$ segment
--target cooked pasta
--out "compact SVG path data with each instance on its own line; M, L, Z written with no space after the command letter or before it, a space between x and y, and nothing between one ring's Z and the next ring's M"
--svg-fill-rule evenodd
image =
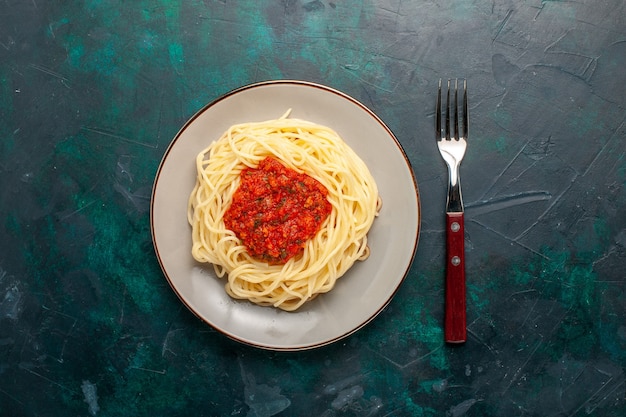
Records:
M192 228L192 255L197 261L212 264L218 277L227 277L226 290L232 298L248 300L259 305L272 306L288 311L296 310L309 300L332 289L338 279L358 260L364 260L369 254L367 235L381 204L376 184L366 165L348 145L330 128L307 121L289 118L288 112L279 119L233 125L219 138L199 153L196 160L197 180L188 202L188 220ZM315 179L311 183L314 188L320 183L327 192L325 198L331 205L326 217L312 216L321 223L309 239L298 241L298 252L287 258L281 251L274 256L260 257L247 247L245 232L243 238L226 226L229 210L238 191L242 187L242 175L256 172L268 158L277 161L288 170ZM282 235L287 235L286 230L299 230L300 226L287 227L282 223ZM253 222L259 233L264 233L262 220ZM254 218L263 219L262 214L249 215L251 224ZM304 207L299 212L308 212Z

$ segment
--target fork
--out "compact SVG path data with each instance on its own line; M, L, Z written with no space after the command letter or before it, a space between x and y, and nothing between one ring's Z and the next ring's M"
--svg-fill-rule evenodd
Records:
M464 343L466 339L466 299L465 276L464 225L464 210L461 193L459 167L465 153L467 145L468 129L467 80L463 80L463 95L461 125L462 129L459 132L458 93L458 80L454 80L453 93L453 108L451 108L451 80L447 81L447 98L445 114L445 134L442 130L442 111L441 106L442 80L439 80L436 108L436 134L437 144L441 155L447 165L449 177L446 213L446 269L444 333L445 341L449 343ZM451 113L453 113L453 132L451 132Z

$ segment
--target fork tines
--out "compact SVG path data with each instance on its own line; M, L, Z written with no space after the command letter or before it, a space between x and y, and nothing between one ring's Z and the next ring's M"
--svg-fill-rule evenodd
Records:
M463 78L463 92L462 115L461 120L462 132L459 131L458 96L458 79L454 79L454 101L452 104L450 99L451 91L451 80L447 79L447 97L445 115L445 133L442 132L441 120L442 114L441 103L442 80L439 79L437 100L436 103L436 139L441 141L444 137L447 141L453 139L458 140L462 138L467 138L468 134L468 119L467 96L467 81ZM452 111L454 114L454 135L451 137L451 117ZM451 111L451 105L453 105L453 109Z

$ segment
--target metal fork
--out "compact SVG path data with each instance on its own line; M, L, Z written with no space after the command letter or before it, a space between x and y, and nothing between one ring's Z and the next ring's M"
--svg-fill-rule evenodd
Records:
M446 271L445 314L444 331L445 341L449 343L464 343L466 339L466 300L465 277L464 232L464 209L462 199L459 172L459 167L467 148L468 127L467 82L463 80L463 95L461 125L462 129L459 132L458 93L458 80L454 81L453 101L451 109L451 80L447 81L447 98L445 114L445 132L442 132L442 113L441 104L442 82L440 78L436 106L436 134L437 144L441 155L448 167L449 180L446 213ZM453 114L453 132L451 132L451 114Z

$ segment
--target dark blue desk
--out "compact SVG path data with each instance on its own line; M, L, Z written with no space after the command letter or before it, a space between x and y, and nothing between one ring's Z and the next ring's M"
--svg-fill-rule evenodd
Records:
M565 2L541 1L412 2L395 0L345 1L91 1L79 2L5 0L0 5L0 416L268 416L282 409L281 416L623 416L626 412L626 213L626 123L626 5L621 0ZM180 127L202 106L234 88L257 81L285 78L319 82L346 92L374 110L396 134L412 162L421 192L423 216L419 247L410 274L387 309L357 334L327 347L299 353L268 352L235 343L201 322L182 305L164 278L153 251L149 225L150 190L161 156ZM469 341L460 347L442 343L445 168L434 143L433 122L436 83L440 77L467 77L470 91L470 147L461 169L466 210Z

